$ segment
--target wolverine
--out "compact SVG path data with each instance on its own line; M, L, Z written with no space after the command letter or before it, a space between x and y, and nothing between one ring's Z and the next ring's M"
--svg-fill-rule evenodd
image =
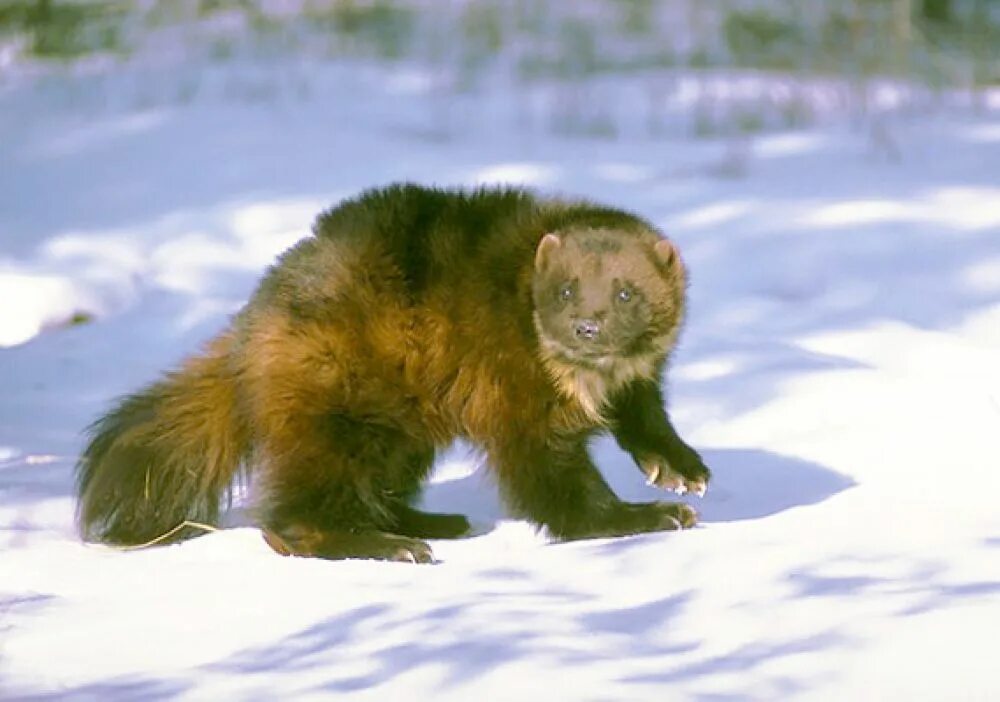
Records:
M480 449L509 509L560 540L573 540L688 528L696 523L696 512L682 501L631 503L617 498L588 455L587 442L598 433L610 432L652 484L678 492L704 492L711 474L697 453L679 437L666 412L661 381L684 317L687 275L676 246L648 222L627 212L581 200L546 198L520 188L443 189L400 184L364 192L319 215L309 235L281 256L228 327L178 369L120 402L89 428L89 440L76 467L80 530L84 539L128 546L191 537L194 523L215 523L235 484L249 478L254 492L254 513L267 541L278 553L334 559L361 558L433 562L427 539L460 537L471 529L466 516L423 512L414 507L437 452L461 437Z

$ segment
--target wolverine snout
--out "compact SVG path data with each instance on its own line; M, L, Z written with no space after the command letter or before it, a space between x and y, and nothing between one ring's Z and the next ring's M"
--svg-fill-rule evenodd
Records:
M601 329L600 325L597 321L590 319L576 321L574 328L574 333L577 339L585 341L593 341L599 336Z

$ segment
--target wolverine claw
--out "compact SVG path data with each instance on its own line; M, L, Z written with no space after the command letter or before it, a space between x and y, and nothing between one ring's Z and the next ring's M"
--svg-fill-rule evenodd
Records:
M681 503L679 518L683 528L689 528L693 527L697 524L699 517L698 511L688 505Z
M686 489L699 497L704 497L708 486L704 480L696 480L694 481L688 481L686 485Z
M643 470L646 474L647 478L646 484L652 486L656 484L659 477L660 471L659 465L652 463L643 465Z
M683 527L681 521L674 517L668 516L664 524L665 530L672 531L677 530L681 530Z
M647 478L646 484L672 491L678 494L684 494L688 489L685 485L685 481L683 477L671 469L669 465L659 460L645 460L640 462L640 468Z
M689 461L681 461L682 465L677 470L662 456L636 457L637 463L647 479L647 485L654 486L671 491L678 495L694 494L702 498L706 491L710 474L697 455L692 452L693 460Z
M262 529L261 532L263 539L270 548L280 555L285 556L292 555L293 552L290 546L280 537L272 531L268 529Z
M654 503L663 517L661 524L660 529L665 530L675 530L691 528L697 524L698 518L698 514L696 510L685 503L679 502L663 502L659 503Z
M407 563L418 564L432 564L436 562L430 547L417 541L416 543L399 548L390 560Z

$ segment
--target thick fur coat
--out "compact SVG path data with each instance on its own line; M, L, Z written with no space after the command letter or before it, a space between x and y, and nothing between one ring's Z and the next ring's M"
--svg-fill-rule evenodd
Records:
M78 464L79 518L84 538L121 544L145 544L187 521L213 523L236 475L241 471L255 482L257 516L269 542L278 552L332 558L363 557L427 561L433 558L422 538L458 537L469 529L464 516L421 513L412 507L437 452L460 436L482 449L509 508L563 540L682 528L695 523L694 510L678 502L624 503L613 494L590 459L586 443L597 432L611 431L652 482L667 488L703 491L710 474L696 453L679 438L666 414L660 381L683 318L686 279L679 253L649 223L626 212L585 202L544 199L522 189L492 188L464 191L398 185L364 192L319 216L314 232L280 257L229 327L177 370L123 401L91 427L91 439ZM179 529L172 537L191 536L191 529Z

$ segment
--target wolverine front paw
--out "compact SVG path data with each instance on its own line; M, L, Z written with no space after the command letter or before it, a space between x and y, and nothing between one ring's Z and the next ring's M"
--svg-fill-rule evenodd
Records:
M678 494L683 494L691 492L701 497L705 494L711 475L710 470L706 467L697 453L689 449L689 452L671 461L664 456L654 455L641 456L636 458L638 465L647 478L647 484L670 490Z

